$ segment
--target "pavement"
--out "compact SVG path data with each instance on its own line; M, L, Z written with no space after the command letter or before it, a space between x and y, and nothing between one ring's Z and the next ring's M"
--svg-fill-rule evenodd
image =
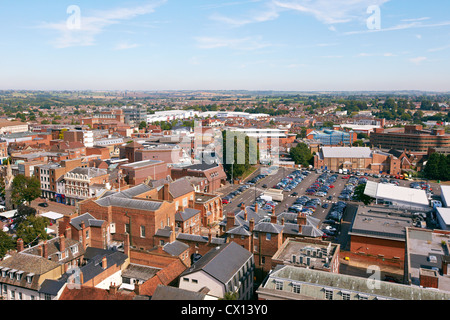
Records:
M31 207L35 208L38 212L38 214L39 214L52 211L52 212L56 212L65 215L71 215L75 213L76 207L74 206L67 205L48 200L40 198L36 199L31 202ZM38 204L47 203L48 205L47 207L43 207Z

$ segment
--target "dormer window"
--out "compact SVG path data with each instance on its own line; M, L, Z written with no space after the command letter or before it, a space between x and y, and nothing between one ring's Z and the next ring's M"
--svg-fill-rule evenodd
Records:
M16 280L19 281L23 278L22 277L23 271L20 271L16 273Z
M27 278L27 283L30 284L32 283L33 278L34 274L32 273L30 274L28 274L26 278Z
M74 246L72 246L71 249L72 254L74 254L78 253L78 246L76 245Z

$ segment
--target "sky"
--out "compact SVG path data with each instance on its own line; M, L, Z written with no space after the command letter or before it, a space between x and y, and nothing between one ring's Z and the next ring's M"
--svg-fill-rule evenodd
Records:
M439 0L226 0L132 0L128 1L106 0L41 1L31 0L0 0L0 90L262 90L297 91L362 91L405 90L450 91L450 2Z

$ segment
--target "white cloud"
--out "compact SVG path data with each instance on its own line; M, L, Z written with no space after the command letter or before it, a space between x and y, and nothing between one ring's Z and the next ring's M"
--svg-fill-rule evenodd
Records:
M417 58L413 58L409 59L410 62L415 64L418 65L424 61L428 60L427 59L426 57L415 57Z
M375 5L379 6L391 0L358 0L360 1L352 0L318 0L314 1L308 0L292 0L290 1L274 0L273 3L282 8L296 11L312 15L321 22L327 24L334 24L345 23L356 20L367 19L367 7Z
M239 27L253 23L259 23L274 20L278 18L281 10L276 6L275 6L270 2L266 2L264 9L256 11L256 9L249 14L243 17L236 17L238 16L229 17L216 13L210 16L210 19L222 23L235 27Z
M115 50L124 50L136 48L140 46L139 44L133 43L132 44L125 42L121 42L123 43L119 43L115 48Z
M261 41L261 37L251 38L252 37L238 38L230 38L208 37L198 37L194 39L197 41L197 46L202 49L208 49L227 48L247 51L251 50L255 50L265 48L271 46L271 44Z
M59 36L54 43L55 47L60 48L64 48L76 46L88 46L95 45L97 36L103 33L107 27L132 19L139 16L149 14L154 12L156 8L166 2L168 0L162 0L158 1L153 1L145 5L129 8L117 8L101 11L94 12L86 16L81 8L80 28L78 29L68 28L66 21L52 23L46 22L42 23L37 27L55 31L59 33Z

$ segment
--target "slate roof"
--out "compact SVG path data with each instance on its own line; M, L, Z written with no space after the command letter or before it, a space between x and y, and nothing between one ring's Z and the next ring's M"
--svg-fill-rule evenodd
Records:
M72 219L71 218L70 224L78 230L81 230L81 223L84 222L86 227L92 226L95 227L101 227L105 221L96 219L91 215L89 213L85 213L81 215ZM66 241L68 240L67 238Z
M178 241L173 241L175 242L168 243L164 245L163 250L169 254L173 256L178 256L189 248L190 247L186 244L182 242Z
M299 227L297 223L298 214L286 212L280 213L277 217L277 223L271 223L270 218L265 211L261 210L261 211L255 212L253 207L246 207L247 215L247 220L245 220L244 211L241 209L235 212L235 227L230 229L225 233L235 235L250 236L251 234L249 230L249 221L254 218L255 222L254 231L271 233L276 234L281 233L295 235L299 235ZM324 233L318 228L320 220L311 216L306 216L306 225L302 226L302 229L300 235L310 237L321 237ZM226 226L227 216L218 225ZM280 224L282 219L284 219L284 225Z
M90 280L96 276L104 272L104 270L102 267L102 260L105 256L107 260L107 269L115 265L122 265L128 257L124 254L118 251L109 250L105 250L97 248L87 247L85 255L85 259L88 259L88 263L80 268L83 274L83 278L85 282Z
M195 191L194 187L192 185L189 181L188 179L182 178L170 183L169 187L169 191L173 198L177 198L182 196L190 192Z
M158 210L161 206L162 202L153 201L145 200L129 199L117 197L113 196L104 197L95 201L99 205L104 207L113 206L120 207L137 209L149 211L154 211Z
M203 271L216 279L225 285L234 275L252 256L250 252L234 242L230 242L228 243L213 249L208 252L194 264L180 275L181 277L185 275L191 274L199 271Z
M37 291L40 293L49 294L53 296L56 296L66 283L65 281L47 279L46 278L41 285L40 289Z
M175 216L175 221L178 221L183 222L187 220L200 213L202 211L195 209L189 208L185 208L184 211L180 212L177 212Z

